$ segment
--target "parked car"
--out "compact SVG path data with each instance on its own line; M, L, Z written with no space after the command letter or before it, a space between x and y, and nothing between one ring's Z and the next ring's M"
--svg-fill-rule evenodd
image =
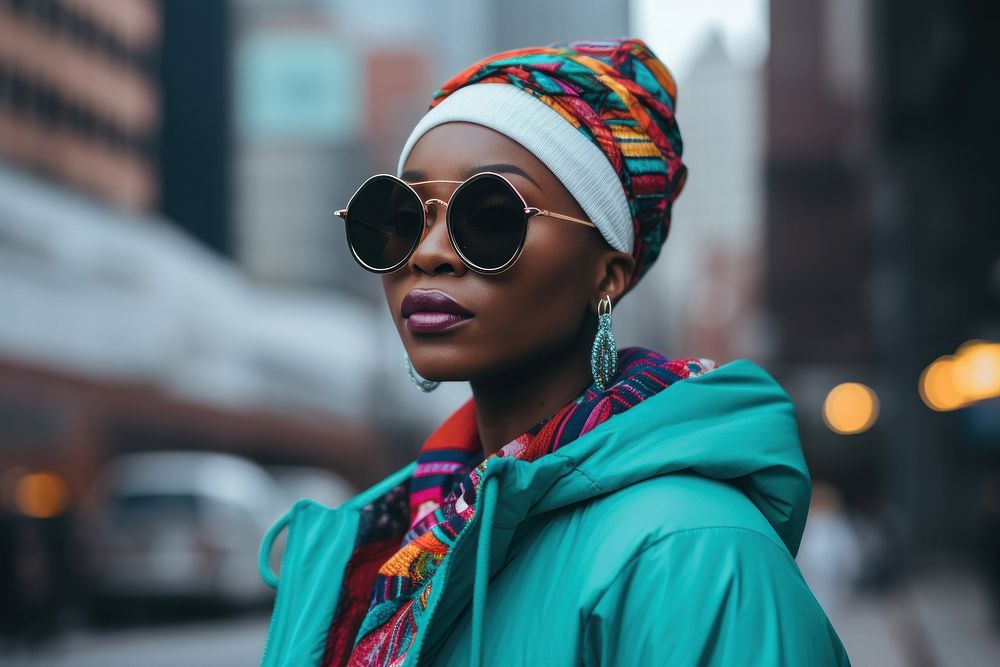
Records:
M286 508L285 496L275 480L258 464L231 454L194 451L158 451L120 455L108 463L94 492L90 539L95 592L99 600L178 598L209 599L239 606L262 602L273 594L260 580L257 569L258 546L266 530Z
M274 477L284 494L289 507L296 501L302 498L308 498L331 508L337 508L360 491L345 478L327 469L309 466L287 465L272 465L265 468Z

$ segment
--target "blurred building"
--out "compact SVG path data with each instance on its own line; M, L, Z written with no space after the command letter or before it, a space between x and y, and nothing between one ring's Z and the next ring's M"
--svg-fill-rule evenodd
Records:
M814 474L846 486L851 502L879 503L871 496L883 488L885 438L879 428L852 436L852 447L826 427L820 412L827 392L838 383L849 380L877 386L876 354L870 289L874 261L871 203L872 168L876 153L871 101L874 82L871 64L873 32L871 6L866 0L794 2L774 0L770 9L771 45L766 74L766 254L765 299L774 349L774 368L798 406L804 446Z
M777 0L770 5L772 42L767 75L767 170L769 277L769 301L782 361L789 364L867 364L872 362L874 350L866 287L872 260L870 216L867 211L869 170L873 153L869 94L872 83L870 61L870 9L866 0L791 2Z
M993 497L999 460L996 399L954 412L936 412L922 402L917 387L923 369L938 356L952 353L962 342L977 338L996 339L1000 330L1000 293L996 279L1000 234L991 184L997 179L995 118L1000 109L1000 97L994 83L999 57L992 45L998 13L991 3L873 3L866 0L771 1L771 46L767 74L766 304L775 338L775 369L798 406L803 440L814 476L836 483L850 508L885 520L896 555L897 575L937 557L968 559L986 542L983 527L995 521L983 497ZM868 431L850 436L836 435L823 423L822 405L829 389L846 380L866 383L876 391L881 405L877 423Z
M670 233L657 262L616 312L616 328L642 344L666 350L670 355L707 357L720 363L745 356L766 364L769 351L761 294L763 220L762 216L763 100L763 72L760 64L736 62L728 53L721 32L711 31L699 46L691 68L678 78L677 118L684 141L684 159L689 175L683 191L674 205ZM647 28L655 37L655 27Z
M900 400L886 424L892 499L906 510L899 530L906 545L919 554L953 553L981 555L980 564L996 578L1000 573L1000 560L995 531L1000 512L993 500L1000 491L1000 399L995 398L950 413L911 409L916 382L925 366L971 339L1000 340L1000 285L997 278L1000 261L1000 208L995 195L1000 169L996 156L1000 143L995 127L1000 111L1000 90L996 85L1000 51L995 44L1000 11L996 3L967 1L941 4L921 0L911 3L890 2L874 12L876 98L873 105L879 144L872 203L876 271L872 278L871 301L881 377Z
M377 163L386 162L406 112L417 112L416 96L429 87L429 50L422 45L403 41L393 44L391 38L352 20L324 1L300 0L280 4L250 1L237 3L234 67L236 144L233 151L236 168L235 201L238 224L237 256L250 275L261 282L314 287L359 296L373 303L380 290L377 281L358 280L357 268L349 254L339 219L333 215ZM399 23L388 22L382 32L399 32Z
M162 25L157 70L160 93L160 128L157 145L157 162L159 169L160 195L157 209L190 236L220 255L232 257L235 252L233 235L231 156L232 131L231 112L231 46L232 0L201 2L194 0L157 0Z
M218 253L229 253L228 176L228 2L197 3L186 0L164 3L153 0L122 0L112 3L89 0L47 0L43 2L0 2L0 156L54 181L134 211L159 211Z
M161 26L159 6L151 0L130 0L114 3L74 0L23 2L8 0L0 3L0 154L7 160L121 205L140 210L152 209L160 196L155 147L160 123L160 94L156 72Z

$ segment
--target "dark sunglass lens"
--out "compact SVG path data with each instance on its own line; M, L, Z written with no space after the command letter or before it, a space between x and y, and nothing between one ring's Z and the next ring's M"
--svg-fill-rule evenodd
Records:
M470 263L487 270L497 269L506 265L517 253L524 239L526 228L526 219L522 200L506 181L498 177L484 176L466 183L455 193L449 205L452 232L457 249Z
M410 253L419 241L422 223L422 205L412 191L390 178L376 177L368 181L351 200L346 216L346 230L348 241L357 257L370 268L378 270L389 269L401 263Z

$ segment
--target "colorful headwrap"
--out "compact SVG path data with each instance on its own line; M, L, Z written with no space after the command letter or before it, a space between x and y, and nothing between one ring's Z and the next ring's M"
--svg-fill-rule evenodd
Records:
M688 170L682 162L682 140L674 114L677 92L673 76L640 38L622 38L612 40L559 42L546 46L508 50L482 59L449 79L433 95L428 114L456 92L474 84L499 83L512 85L544 103L599 149L618 176L632 223L626 234L616 233L613 211L606 216L609 222L598 221L590 211L602 204L579 202L613 247L631 251L637 262L628 287L632 287L654 263L669 232L672 205L684 186ZM426 131L428 123L412 136L400 159L400 169L418 134ZM577 201L586 189L578 185ZM632 248L616 240L627 238Z

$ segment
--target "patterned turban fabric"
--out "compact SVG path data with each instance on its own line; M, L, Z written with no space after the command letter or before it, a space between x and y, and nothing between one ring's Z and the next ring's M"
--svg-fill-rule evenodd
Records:
M629 289L646 273L658 256L669 231L672 205L684 186L688 171L682 160L682 140L675 116L677 89L673 75L640 38L620 38L609 40L580 40L504 51L478 61L446 81L433 95L429 109L433 109L456 90L474 83L508 83L530 93L553 109L601 150L619 176L629 205L635 239L632 250L636 265L629 282Z

